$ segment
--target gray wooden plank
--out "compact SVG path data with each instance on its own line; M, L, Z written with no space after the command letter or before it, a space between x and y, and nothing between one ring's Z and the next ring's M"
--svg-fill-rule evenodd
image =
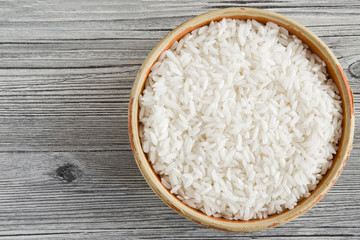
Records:
M359 216L360 212L359 203L360 186L356 183L360 182L358 171L360 164L356 159L360 157L360 149L356 147L340 178L326 196L312 209L296 220L278 228L265 231L240 235L236 233L228 233L207 229L189 221L174 212L158 199L148 186L137 168L130 151L31 153L1 153L0 158L2 173L0 177L0 239L8 237L31 238L35 236L39 239L52 237L66 238L77 238L86 237L94 239L103 235L105 239L117 236L149 239L158 239L166 236L181 239L189 238L198 239L206 239L213 237L221 239L242 237L246 238L269 237L286 239L295 236L309 238L320 237L334 239L358 237L360 233L359 224ZM69 177L72 173L76 177Z

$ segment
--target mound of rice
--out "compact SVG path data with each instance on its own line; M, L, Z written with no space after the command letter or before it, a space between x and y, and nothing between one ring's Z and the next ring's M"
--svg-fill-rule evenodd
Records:
M140 109L139 116L142 147L157 174L161 177L162 184L186 204L211 216L237 220L260 219L295 207L299 200L309 195L330 167L341 135L342 113L341 102L336 85L328 76L325 63L295 36L289 34L287 30L271 22L264 25L254 20L243 21L239 20L224 19L219 22L212 22L208 25L194 30L172 45L170 49L164 52L153 66L140 99Z

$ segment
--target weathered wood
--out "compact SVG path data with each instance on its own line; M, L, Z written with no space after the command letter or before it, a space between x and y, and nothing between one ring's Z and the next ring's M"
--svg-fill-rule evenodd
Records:
M157 239L164 236L203 238L207 239L211 237L223 238L232 236L236 237L240 234L228 233L205 229L183 218L175 213L157 198L147 185L133 160L131 151L99 152L5 153L0 154L0 162L7 164L2 164L2 173L0 177L0 202L1 206L0 223L0 237L18 235L20 239L29 235L46 239L52 236L63 235L69 238L75 235L81 236L85 232L89 237L112 236L117 235L122 237L149 238ZM268 236L287 238L294 236L301 236L332 238L357 237L360 233L358 223L360 214L359 201L360 190L357 184L360 180L358 172L360 161L349 161L340 179L323 200L307 213L298 219L282 227L261 232L242 235L255 237ZM67 167L76 178L63 177ZM352 159L360 158L360 152L358 148L353 151Z
M254 239L265 237L269 239L360 239L360 165L360 130L356 129L353 152L341 176L329 193L311 210L296 220L280 227L262 232L242 234L221 232L204 228L181 217L159 200L146 183L134 162L127 134L127 116L128 96L137 71L145 57L161 38L182 22L198 14L219 8L239 6L263 8L283 14L305 25L320 37L336 55L344 69L354 93L356 115L360 115L360 82L359 73L360 51L360 4L358 0L340 1L208 1L101 1L25 1L0 1L0 200L0 239L157 239L161 238L194 239L236 239L240 237ZM355 125L360 124L358 117Z

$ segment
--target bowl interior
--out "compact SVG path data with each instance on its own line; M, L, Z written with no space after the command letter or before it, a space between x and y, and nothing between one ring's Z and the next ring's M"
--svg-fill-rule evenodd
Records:
M294 219L308 210L320 200L327 192L335 182L342 170L349 155L352 146L354 127L354 111L352 93L345 75L336 58L322 41L312 33L301 25L285 17L278 14L263 10L246 8L228 8L209 12L198 16L180 25L166 36L151 52L144 62L140 69L131 92L129 108L129 130L130 140L134 155L139 168L147 182L154 191L166 204L185 217L204 226L227 231L237 231L244 232L261 230L278 226ZM188 206L181 201L172 194L161 184L159 176L156 175L142 150L141 144L138 132L139 126L138 115L139 107L138 100L143 89L148 75L152 66L157 60L163 51L167 50L172 44L194 29L208 24L212 21L219 21L224 18L241 19L254 19L261 23L265 23L271 21L287 29L289 33L295 35L310 47L310 49L326 62L329 75L334 81L339 89L342 101L343 115L343 130L337 153L334 157L332 166L309 197L302 199L294 209L285 211L279 214L272 215L265 219L244 221L238 220L229 220L207 216L203 213Z

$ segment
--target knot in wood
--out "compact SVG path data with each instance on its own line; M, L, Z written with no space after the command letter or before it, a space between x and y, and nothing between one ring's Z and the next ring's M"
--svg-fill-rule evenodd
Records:
M360 61L355 61L357 62L352 63L349 67L350 74L354 77L360 78Z
M73 182L74 181L82 176L82 172L78 166L71 164L67 163L69 164L66 164L57 168L55 172L58 177L63 180L69 183Z

